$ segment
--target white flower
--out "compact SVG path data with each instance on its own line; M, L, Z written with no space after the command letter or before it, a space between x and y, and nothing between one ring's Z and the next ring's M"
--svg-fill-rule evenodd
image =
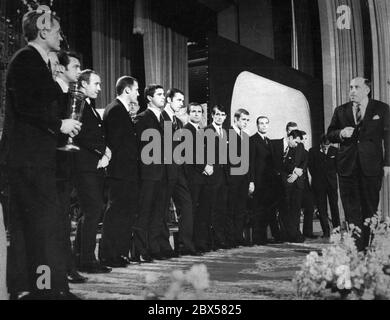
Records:
M350 289L352 288L352 284L351 279L350 270L349 266L345 265L341 265L336 268L335 272L338 277L337 282L337 288L341 290L344 289Z

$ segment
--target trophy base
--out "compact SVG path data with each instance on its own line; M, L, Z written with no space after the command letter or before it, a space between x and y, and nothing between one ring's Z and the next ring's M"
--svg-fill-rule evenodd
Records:
M80 148L78 146L71 144L67 144L69 145L66 145L62 147L57 148L57 150L61 151L70 152L75 152L80 151Z

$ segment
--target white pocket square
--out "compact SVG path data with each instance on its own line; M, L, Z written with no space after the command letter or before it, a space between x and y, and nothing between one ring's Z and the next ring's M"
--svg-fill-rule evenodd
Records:
M380 116L379 115L375 115L372 120L380 120Z

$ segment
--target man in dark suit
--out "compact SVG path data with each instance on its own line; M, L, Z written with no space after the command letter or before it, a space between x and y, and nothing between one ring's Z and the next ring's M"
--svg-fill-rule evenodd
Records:
M68 281L71 283L81 283L85 282L87 278L83 277L77 272L73 255L71 240L71 223L69 217L69 211L71 199L71 193L73 185L72 178L73 156L71 152L65 152L57 149L56 162L57 191L65 221L66 227L64 230L66 232L65 237L66 242L65 244L67 252L67 263ZM71 101L70 86L74 86L77 82L77 78L81 72L80 58L78 54L73 52L60 51L57 56L58 68L56 75L56 81L58 86L59 116L61 118L69 117ZM58 139L58 147L61 149L67 142L68 136L61 134Z
M135 126L131 118L130 109L130 103L136 104L139 95L138 88L138 81L132 77L128 76L124 76L117 81L116 86L117 98L110 104L106 107L103 118L107 144L112 153L112 157L108 169L108 182L109 186L108 205L104 216L102 236L99 249L99 258L106 265L112 267L126 267L129 262L130 242L132 230L138 207L138 147Z
M221 149L226 151L226 157L227 153L228 136L226 131L223 127L223 124L226 118L226 110L224 106L220 105L215 105L211 111L212 123L205 128L206 140L211 139L215 139L215 146L214 150L208 149L208 143L207 141L206 156L207 154L205 172L209 177L206 187L206 192L209 196L210 201L209 212L210 222L209 239L212 249L225 249L230 248L226 238L226 227L227 193L227 176L228 170L227 161L227 157L224 159L225 154L221 153ZM210 156L213 152L216 159L210 159ZM207 136L207 132L211 133L211 135Z
M329 201L333 228L340 226L340 221L338 205L337 173L336 164L337 149L331 145L326 135L323 135L320 140L320 145L309 150L309 159L308 166L312 179L312 185L319 213L320 221L323 232L323 236L326 238L330 238L330 228L328 218L327 202Z
M29 291L31 299L55 299L70 298L66 272L66 254L64 248L64 226L56 189L56 175L55 177L57 136L60 132L74 136L82 129L80 122L73 120L60 120L56 113L58 107L56 84L53 79L47 54L52 51L59 51L61 39L59 19L51 14L48 7L41 6L42 11L29 11L23 18L23 33L29 44L14 55L9 64L6 83L6 100L5 121L0 153L8 165L10 188L10 243L8 259L8 288L12 298L17 298L20 292ZM45 24L36 23L46 14L50 15Z
M198 145L196 143L197 134L200 134L200 125L204 111L201 105L197 103L190 103L187 109L187 112L189 116L189 122L183 127L191 133L193 143L192 152L192 163L185 163L184 168L185 174L191 194L193 218L194 218L193 225L193 239L196 250L202 252L206 252L210 250L208 240L209 229L210 223L208 206L210 197L206 192L206 185L210 178L205 171L206 167L204 158L197 162L197 157L201 152ZM200 148L204 148L204 143L202 143Z
M76 152L74 158L75 184L80 205L81 210L83 215L78 224L75 242L75 253L78 259L78 269L83 272L92 273L106 273L111 271L111 269L97 261L95 254L97 229L103 208L103 202L104 170L108 165L111 158L111 153L110 148L106 147L105 134L102 120L95 108L95 101L101 89L101 83L100 76L93 70L88 69L81 72L78 81L80 90L85 96L85 105L82 114L83 129L74 141L80 147L80 151Z
M273 161L273 150L270 141L267 136L269 121L268 117L261 116L256 120L258 132L250 137L250 162L249 181L250 179L249 193L253 195L254 201L253 205L252 238L253 243L260 245L267 243L267 226L270 225L272 233L276 241L280 238L275 215L275 207L278 193L275 187L275 173Z
M172 154L172 164L167 164L168 180L168 191L166 200L167 204L166 210L168 210L168 205L171 197L173 197L174 203L180 212L179 221L178 248L174 248L176 252L182 255L200 255L195 249L193 242L193 222L192 203L190 191L184 171L184 166L177 163L178 159L174 159ZM183 106L184 102L184 93L177 89L173 88L168 90L166 96L167 102L162 114L164 121L172 122L173 151L176 147L181 142L181 138L175 139L174 137L174 133L184 128L180 119L175 116ZM167 231L167 224L165 223L163 227ZM166 236L170 236L168 232Z
M304 149L301 143L303 138L300 130L293 130L288 134L287 139L280 140L274 143L274 165L277 173L280 178L281 185L279 190L282 196L278 206L283 239L290 242L304 242L304 238L300 231L300 214L302 198L302 194L305 183L305 177L303 173L307 166L306 158L304 153ZM284 150L282 154L279 149ZM281 146L279 142L281 140Z
M340 193L347 221L362 229L362 237L357 239L357 246L359 250L364 250L369 240L369 229L363 226L364 220L373 216L378 209L379 197L383 175L390 176L390 128L389 105L369 98L370 88L370 82L363 78L356 78L351 81L350 90L350 102L336 108L330 125L328 129L328 139L334 143L341 143L337 158L337 165L340 187Z
M162 259L172 255L173 250L162 227L164 223L165 203L168 182L167 177L167 168L164 162L164 120L161 114L162 110L165 105L165 96L163 86L153 84L145 87L145 98L148 103L147 109L136 117L135 124L139 143L140 163L140 177L141 181L139 203L139 211L134 229L134 242L135 248L134 257L138 259L140 255L145 262L150 262L154 259ZM150 145L155 146L149 153L145 154ZM151 137L148 133L154 134ZM142 137L144 133L147 137ZM145 138L150 138L145 142Z
M229 170L227 176L227 184L228 188L227 193L226 229L225 231L226 243L229 247L237 247L245 244L243 235L246 219L246 208L249 185L248 170L245 173L239 174L234 173L233 168L237 168L243 165L243 161L247 161L249 170L249 136L245 131L250 120L249 113L246 109L238 109L234 115L234 122L229 132L229 154L232 154L242 161L234 164L229 156ZM245 141L248 148L245 151ZM231 140L234 136L235 141Z

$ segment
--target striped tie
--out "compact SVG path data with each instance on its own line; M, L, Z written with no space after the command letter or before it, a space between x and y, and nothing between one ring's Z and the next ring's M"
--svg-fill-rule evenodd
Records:
M356 107L356 124L358 125L360 124L362 120L362 116L360 106L360 104L357 104Z

